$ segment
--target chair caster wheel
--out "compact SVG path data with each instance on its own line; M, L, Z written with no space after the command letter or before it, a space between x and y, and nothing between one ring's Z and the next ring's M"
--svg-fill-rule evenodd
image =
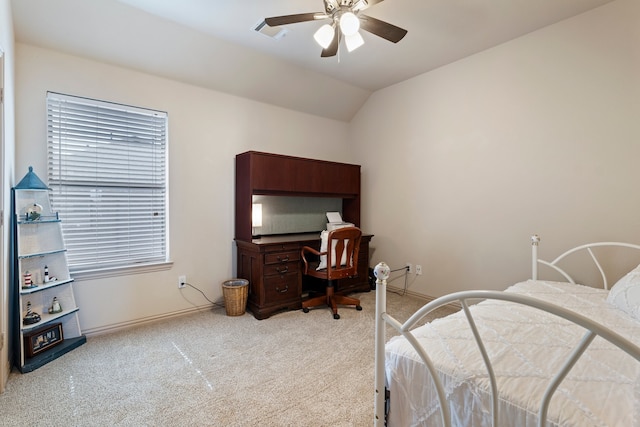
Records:
M309 312L309 308L306 308L306 307L302 309L304 313L308 313Z
M361 311L362 310L362 306L358 305L355 306L357 307L355 307L357 311Z
M333 315L334 319L338 320L336 319L340 319L340 315L339 314L335 314Z

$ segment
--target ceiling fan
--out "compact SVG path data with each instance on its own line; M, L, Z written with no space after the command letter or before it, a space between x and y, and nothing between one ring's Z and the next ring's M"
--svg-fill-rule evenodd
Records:
M350 52L363 45L364 41L359 32L360 28L371 33L394 43L398 42L407 34L407 30L369 16L362 14L363 10L385 0L323 0L324 6L324 12L296 14L265 18L265 23L272 27L302 22L331 19L331 23L321 26L314 35L314 39L324 48L320 57L331 57L336 55L341 39L344 38L347 49Z

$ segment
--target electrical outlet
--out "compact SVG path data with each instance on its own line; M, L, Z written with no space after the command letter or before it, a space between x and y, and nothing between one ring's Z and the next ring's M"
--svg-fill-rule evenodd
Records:
M420 265L416 265L416 275L422 275L422 266Z
M413 265L410 263L406 263L406 268L408 273L413 273Z
M178 279L178 288L184 288L186 285L186 275L180 275Z

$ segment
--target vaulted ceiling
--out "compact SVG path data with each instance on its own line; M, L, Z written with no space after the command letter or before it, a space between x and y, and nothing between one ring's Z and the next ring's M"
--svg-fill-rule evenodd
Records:
M389 86L612 1L608 0L379 0L362 13L409 30L407 36L396 44L362 31L365 45L350 53L342 46L335 57L320 58L321 49L313 39L313 33L325 22L315 21L286 25L284 37L272 38L254 29L265 17L323 11L323 0L11 0L17 42L27 43L126 67L283 107L342 121L349 121L374 91Z

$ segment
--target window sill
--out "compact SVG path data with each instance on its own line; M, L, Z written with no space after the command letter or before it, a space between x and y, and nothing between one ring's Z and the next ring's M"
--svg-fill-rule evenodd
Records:
M75 281L81 281L105 278L128 275L148 273L172 269L173 264L172 260L167 262L148 264L134 266L105 269L80 271L71 273L71 275Z

